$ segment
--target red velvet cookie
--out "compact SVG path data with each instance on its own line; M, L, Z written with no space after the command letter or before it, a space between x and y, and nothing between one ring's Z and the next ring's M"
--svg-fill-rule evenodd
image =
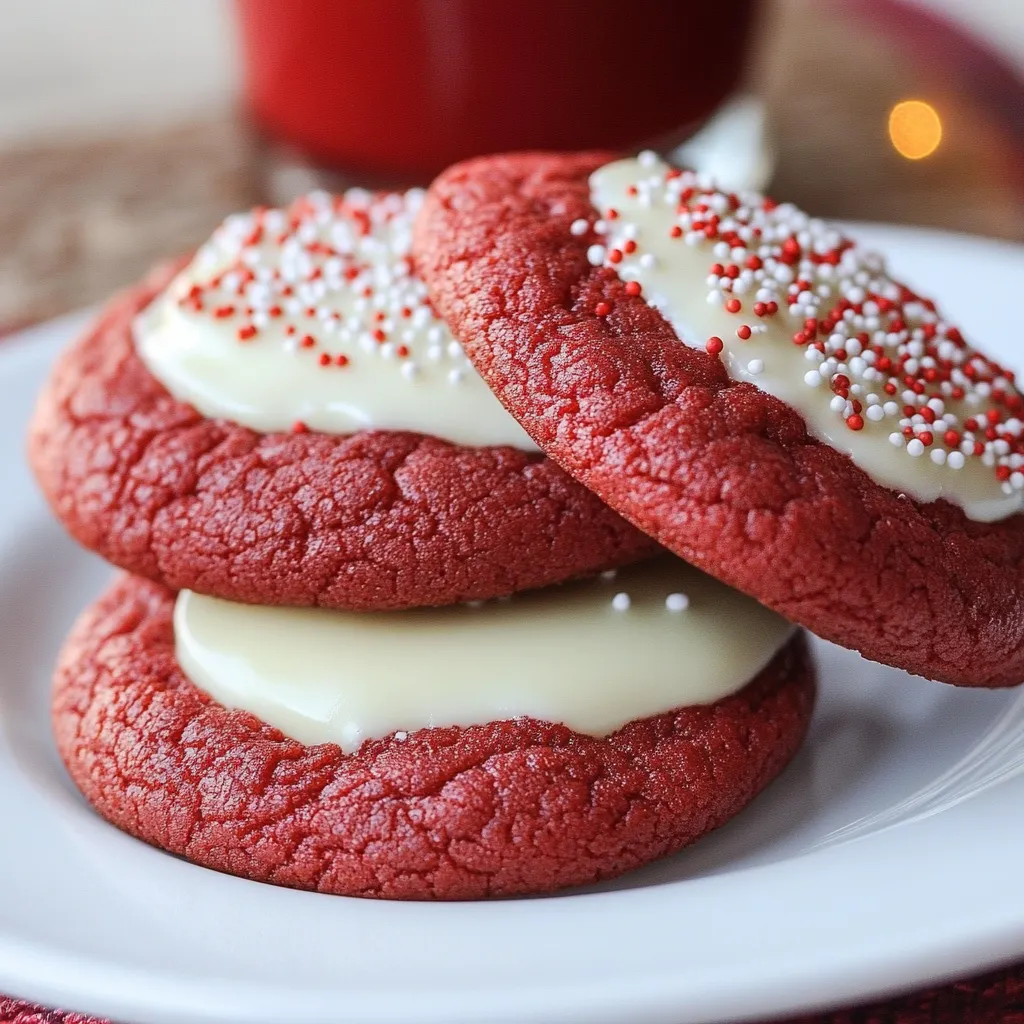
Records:
M29 451L35 475L57 516L78 541L116 565L168 585L250 603L393 609L495 597L624 564L654 552L657 547L539 453L502 446L469 447L406 431L361 431L343 437L310 431L261 433L224 419L206 418L190 405L174 398L139 358L130 329L133 319L168 284L178 266L157 270L145 281L115 298L59 362L40 399L31 428Z
M433 184L417 225L415 256L434 300L495 392L547 454L626 517L687 560L824 637L882 662L955 684L1008 687L1024 680L1024 517L1013 513L995 521L976 521L950 500L919 500L877 482L847 454L812 435L801 413L749 381L730 379L721 358L722 337L710 337L688 346L625 270L644 250L615 223L620 211L593 207L588 176L613 158L599 154L525 154L473 160L450 169ZM969 348L929 303L890 280L881 294L871 294L872 263L869 272L843 283L848 297L803 322L792 340L812 357L795 383L822 386L841 440L891 417L889 441L906 457L908 479L916 461L975 475L991 471L998 500L1016 502L1024 481L1019 398L1007 373ZM853 263L849 245L805 217L790 234L777 227L798 215L768 202L714 193L707 184L686 179L676 187L670 215L683 214L664 239L698 250L710 238L716 246L696 286L732 316L736 339L755 338L785 314L773 294L801 317ZM978 420L947 415L967 390L978 404ZM766 365L754 358L743 368L752 380ZM763 222L777 225L763 237L749 226Z
M688 708L633 722L605 739L582 735L561 726L523 718L467 728L424 729L400 739L368 740L352 755L333 744L305 747L246 712L227 710L189 683L176 662L172 626L173 594L157 584L124 575L80 618L66 644L56 672L53 719L59 751L74 781L99 813L126 832L205 866L260 881L336 894L413 899L462 899L544 892L609 878L679 849L732 817L766 785L794 755L807 729L816 687L804 637L796 634L745 689L711 706Z

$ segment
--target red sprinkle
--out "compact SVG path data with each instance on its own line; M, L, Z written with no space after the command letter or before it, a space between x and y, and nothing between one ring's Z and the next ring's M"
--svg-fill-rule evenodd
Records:
M731 298L725 303L725 307L728 312L734 314L740 312L742 308L742 305L739 299Z
M611 310L610 304L604 301L601 301L596 304L594 311L597 316L603 317L608 315Z
M707 341L705 347L707 352L712 355L717 355L723 350L724 344L721 338L716 336L712 336Z
M748 340L752 334L751 328L746 325L741 325L736 331L736 335L742 340Z

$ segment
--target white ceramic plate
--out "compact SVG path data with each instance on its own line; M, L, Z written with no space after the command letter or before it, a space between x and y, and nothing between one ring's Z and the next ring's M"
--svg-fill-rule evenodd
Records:
M55 653L73 617L99 590L110 570L75 547L49 517L22 461L24 424L47 366L82 320L74 317L38 328L0 347L0 845L0 990L140 1024L321 1024L375 1022L613 1022L678 1024L756 1018L853 1001L967 973L1024 954L1024 692L964 692L864 662L856 655L819 643L823 694L807 746L780 780L740 817L689 851L594 890L550 898L454 905L385 903L323 896L260 885L198 868L126 837L94 816L64 774L50 737L47 714L48 675ZM909 281L944 296L947 310L998 356L1024 367L1024 345L1015 313L1024 281L1024 250L977 239L890 228L858 227L854 233L888 250Z

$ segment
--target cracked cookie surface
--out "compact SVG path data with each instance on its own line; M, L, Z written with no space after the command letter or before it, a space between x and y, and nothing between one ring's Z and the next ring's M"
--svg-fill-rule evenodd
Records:
M973 522L949 502L918 503L874 482L845 455L811 437L794 409L748 383L730 382L718 357L682 344L669 323L609 269L590 265L585 238L572 235L573 222L593 218L588 175L611 159L607 153L573 155L524 154L467 161L445 172L431 188L417 225L416 260L439 311L451 324L478 370L527 431L554 460L642 529L687 560L816 633L872 659L962 686L1009 686L1024 680L1024 515L992 523Z
M81 617L67 641L56 672L53 717L58 749L75 783L99 813L126 832L204 866L265 882L328 893L398 899L464 899L546 892L615 876L689 844L739 812L790 761L805 733L814 703L814 672L803 634L794 635L761 673L737 694L709 706L684 709L633 722L604 739L582 735L562 726L523 718L467 728L423 729L400 739L368 740L352 755L331 744L304 746L245 712L224 709L190 683L176 663L172 625L173 593L157 584L123 574Z
M86 334L62 356L39 401L30 431L29 454L35 474L56 515L79 542L121 568L166 584L241 602L360 609L396 609L502 596L618 566L656 552L658 547L543 456L506 447L466 448L415 433L378 431L339 436L314 433L261 434L225 420L207 419L169 394L136 355L131 334L132 319L169 282L177 266L155 271L147 280L112 300Z

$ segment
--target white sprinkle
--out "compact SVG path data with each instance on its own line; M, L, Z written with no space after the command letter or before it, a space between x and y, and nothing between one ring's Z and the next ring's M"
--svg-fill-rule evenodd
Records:
M587 253L588 262L594 266L599 266L603 264L607 253L605 246L597 244L589 246Z
M463 354L463 350L461 345L457 340L452 340L447 344L446 349L448 356L452 358L460 358Z
M419 376L420 372L420 368L418 364L410 360L406 360L401 367L401 372L404 378L408 380L412 380Z
M933 463L937 465L944 465L947 460L947 454L945 450L941 448L934 448L930 454L930 458Z
M885 401L883 408L887 416L897 416L900 410L899 405L893 401Z
M830 407L831 411L839 413L844 412L848 401L839 395L834 395L830 402Z
M657 265L657 259L655 255L651 253L645 253L639 257L639 265L644 269L654 269Z
M408 732L403 730L395 731L394 737L393 737L395 741L401 742L405 741L408 737Z
M449 383L456 385L460 383L464 379L466 371L462 368L455 368L449 371L448 376Z
M925 447L922 441L916 437L907 442L907 451L909 455L916 458L923 454Z
M866 413L867 418L872 421L877 422L881 421L886 416L882 406L876 404L868 406Z
M586 219L580 218L570 224L570 233L574 236L582 236L588 232L590 225Z
M946 462L947 466L957 470L962 468L965 464L965 457L963 453L959 451L955 451L948 454Z
M764 364L762 360L758 359L752 359L747 364L747 371L753 375L757 375L763 372L764 368Z
M690 603L688 596L682 593L671 593L666 597L665 604L667 610L671 612L681 612L687 609Z
M904 443L904 439L902 434L898 432L894 432L889 435L889 440L892 445L896 447L903 447Z
M625 592L620 592L613 597L612 606L615 611L623 612L629 610L631 604L631 600L629 594Z

